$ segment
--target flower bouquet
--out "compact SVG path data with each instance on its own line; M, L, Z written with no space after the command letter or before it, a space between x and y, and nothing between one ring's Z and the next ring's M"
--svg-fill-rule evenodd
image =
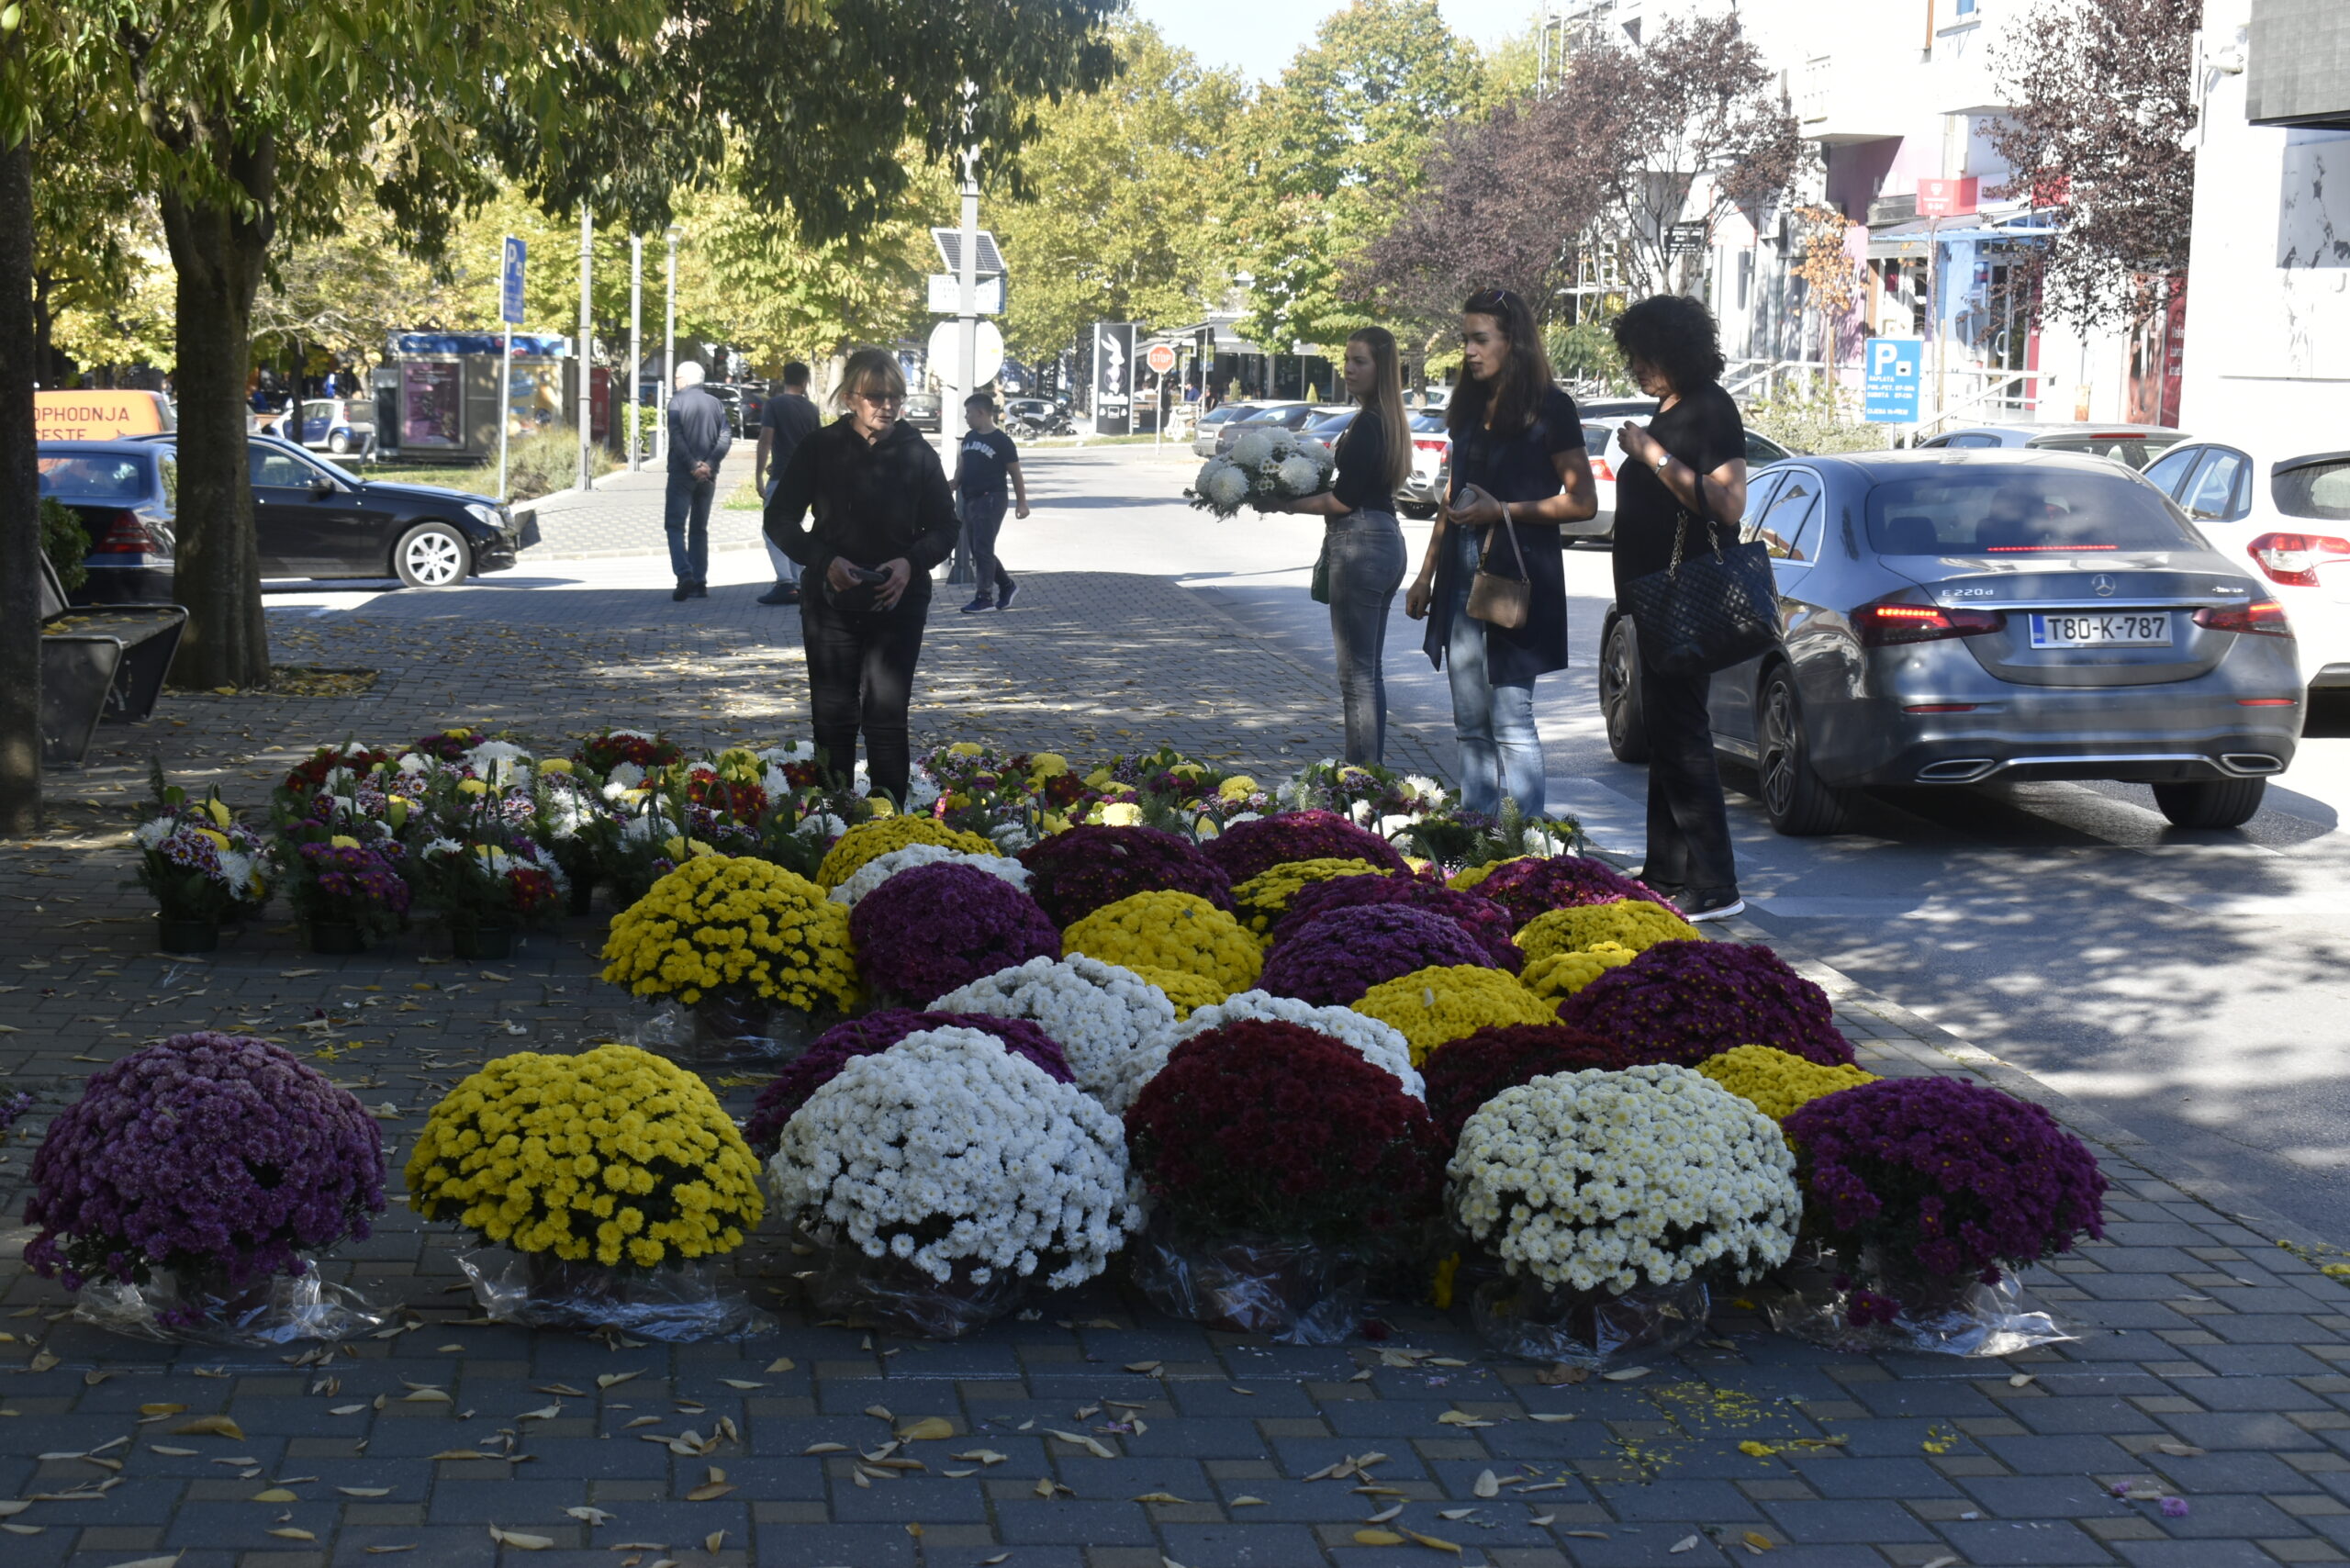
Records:
M1136 1174L1150 1207L1150 1224L1137 1249L1136 1281L1153 1304L1172 1316L1301 1344L1336 1344L1357 1328L1374 1245L1411 1232L1435 1206L1440 1149L1425 1109L1389 1072L1334 1038L1295 1024L1244 1018L1199 1034L1177 1046L1126 1113L1127 1139Z
M1277 799L1288 811L1320 810L1331 812L1390 842L1400 843L1427 817L1452 809L1453 796L1439 780L1423 776L1399 774L1382 766L1326 759L1304 768L1281 787Z
M599 777L621 778L629 785L640 783L652 772L675 767L684 760L682 749L663 735L630 730L609 728L582 743L572 758L578 766Z
M806 1052L788 1064L761 1092L743 1131L747 1143L762 1159L774 1155L783 1126L815 1091L833 1079L850 1060L890 1048L912 1035L947 1027L973 1029L993 1036L1008 1050L1029 1060L1058 1082L1075 1081L1062 1049L1030 1021L977 1014L896 1009L875 1012L838 1024L813 1041Z
M558 913L567 890L562 870L532 840L492 830L492 836L478 841L437 837L428 840L410 861L427 903L439 914L459 959L500 959L511 957L516 927L543 922Z
M308 925L311 951L322 954L350 954L363 951L367 941L396 930L408 912L413 892L404 876L406 857L403 847L380 820L356 811L322 821L313 815L281 832L278 846L288 897L297 916ZM401 802L375 794L375 802L397 815ZM339 805L355 797L319 795L319 805Z
M809 1285L817 1310L935 1338L955 1338L1013 1309L1032 1278L1060 1290L1096 1277L1140 1219L1129 1198L1125 1144L1116 1121L1080 1091L1006 1048L996 1035L942 1021L883 1051L849 1059L788 1119L768 1168L778 1211L810 1232L825 1252Z
M1243 431L1227 452L1208 459L1186 495L1194 508L1208 510L1220 519L1230 519L1247 506L1260 511L1281 509L1285 503L1327 490L1333 476L1336 460L1327 447L1276 427Z
M1262 980L1264 990L1318 1004L1353 1005L1375 986L1434 967L1493 968L1494 963L1476 938L1454 922L1424 909L1397 904L1342 907L1317 917L1276 947L1266 962ZM1516 980L1505 973L1500 977L1516 989Z
M1814 1099L1794 1110L1784 1122L1808 1206L1807 1230L1821 1241L1823 1281L1799 1281L1792 1300L1769 1303L1774 1322L1785 1331L1833 1345L1995 1357L2068 1337L2044 1314L2021 1312L2011 1275L2031 1263L2069 1251L2082 1237L2101 1238L2105 1180L2090 1150L2040 1107L1968 1081L1949 1078L1884 1079Z
M1514 799L1505 797L1494 815L1471 811L1451 801L1430 805L1393 837L1399 846L1452 872L1452 886L1472 887L1500 864L1526 857L1548 857L1573 853L1586 843L1578 822L1572 818L1526 817Z
M1516 978L1500 969L1470 963L1429 966L1372 986L1351 1004L1354 1010L1390 1025L1406 1036L1416 1066L1423 1063L1436 1047L1490 1027L1516 1025L1547 1025L1559 1021L1551 1004L1534 995Z
M219 924L263 907L271 894L267 845L257 834L239 823L215 790L203 802L190 802L184 789L164 783L159 763L153 772L155 814L133 831L141 856L137 881L156 899L160 907L159 946L166 952L198 953L217 949Z
M923 1007L946 991L1035 958L1058 956L1061 937L1036 902L1002 879L968 865L935 864L901 871L857 903L849 916L849 935L858 969L872 995L897 1004Z
M1643 899L1616 899L1609 902L1550 910L1525 923L1515 938L1526 959L1539 959L1561 953L1584 951L1606 943L1639 953L1665 941L1691 941L1702 939L1699 931L1666 906Z
M1101 907L1137 892L1169 891L1196 895L1220 909L1231 909L1229 879L1193 844L1172 834L1144 827L1080 826L1052 834L1021 852L1020 859L1032 875L1031 890L1056 923L1064 929Z
M601 955L608 963L601 978L643 998L668 998L695 1012L697 1040L708 1047L733 1040L783 1038L771 1010L781 1009L796 1043L804 1044L827 1014L849 1010L857 1001L856 973L849 953L849 913L804 879L760 860L708 856L689 860L657 881L644 898L614 917Z
M459 727L421 736L410 749L413 753L429 759L450 764L460 762L467 754L489 740L488 733L473 726Z
M1123 1062L1148 1039L1176 1023L1175 1010L1166 994L1129 970L1079 954L1057 961L1040 958L984 978L939 997L930 1004L934 1013L969 1013L1031 1021L1061 1047L1080 1090L1100 1098L1113 1092L1123 1071Z
M1832 1023L1832 1009L1821 987L1799 976L1766 946L1693 940L1667 940L1651 947L1629 963L1604 974L1560 1004L1559 1019L1595 1034L1643 1039L1659 1045L1661 1058L1689 1066L1738 1045L1764 1044L1829 1067L1852 1064L1852 1047Z
M759 1332L773 1327L763 1316L718 1292L706 1260L738 1248L764 1213L755 1159L713 1094L699 1078L641 1048L608 1044L573 1058L523 1052L497 1059L462 1081L431 1112L406 1168L408 1202L426 1220L452 1216L487 1249L507 1249L518 1257L469 1254L459 1259L487 1316L533 1327L616 1327L668 1340Z
M347 787L357 779L367 777L391 761L391 753L346 741L343 745L321 746L288 771L272 793L272 821L280 824L299 819L307 813L314 797L323 791Z
M1528 957L1513 938L1513 923L1505 908L1474 893L1458 890L1413 877L1350 877L1322 881L1301 889L1289 901L1287 911L1270 932L1276 951L1296 937L1317 917L1339 909L1372 905L1404 905L1441 916L1459 925L1480 944L1491 962L1516 974Z
M1627 1354L1666 1352L1701 1332L1709 1305L1706 1284L1715 1277L1748 1282L1787 1260L1803 1205L1790 1153L1774 1123L1711 1081L1682 1067L1644 1066L1549 1075L1501 1092L1468 1118L1448 1169L1450 1214L1464 1236L1494 1255L1505 1273L1477 1287L1472 1313L1481 1334L1497 1350L1539 1360L1599 1367Z
M1646 885L1599 860L1570 854L1514 859L1453 878L1451 885L1472 890L1508 909L1520 928L1547 911L1628 899L1639 899L1661 903L1665 902Z
M1263 962L1261 949L1230 913L1194 894L1172 891L1138 892L1099 908L1070 924L1061 937L1066 954L1080 954L1138 972L1165 970L1203 979L1223 997L1254 985Z
M1145 1086L1162 1070L1175 1048L1191 1038L1236 1022L1251 1019L1279 1022L1315 1030L1359 1052L1365 1060L1393 1075L1408 1096L1425 1100L1426 1091L1420 1072L1413 1066L1408 1041L1390 1026L1342 1006L1319 1006L1253 989L1195 1009L1176 1026L1159 1032L1125 1059L1117 1084L1102 1098L1112 1112L1123 1115Z
M532 832L546 856L565 876L569 913L587 914L598 874L596 846L600 834L618 821L590 776L582 775L567 758L542 758L531 788L532 799Z
M320 1282L316 1256L347 1238L365 1238L383 1206L384 1152L375 1124L357 1099L285 1050L257 1039L206 1032L174 1036L93 1073L79 1102L53 1120L34 1159L27 1220L38 1232L23 1249L26 1261L45 1277L62 1276L69 1291L97 1285L78 1309L83 1316L120 1331L250 1344L339 1338L380 1327L384 1318L350 1292Z
M1401 854L1383 840L1327 811L1310 810L1236 822L1202 846L1202 853L1236 886L1282 862L1321 858L1361 860L1392 872L1407 874L1410 868Z

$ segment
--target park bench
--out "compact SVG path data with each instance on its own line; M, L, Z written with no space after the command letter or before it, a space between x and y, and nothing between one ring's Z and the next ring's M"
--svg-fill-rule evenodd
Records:
M52 567L44 555L41 561L41 717L44 767L79 766L84 761L99 721L135 722L151 717L183 633L188 611L174 604L71 606Z

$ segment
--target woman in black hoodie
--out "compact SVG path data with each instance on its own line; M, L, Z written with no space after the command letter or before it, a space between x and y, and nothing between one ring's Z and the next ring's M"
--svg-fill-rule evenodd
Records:
M864 348L850 355L837 398L845 416L800 442L772 489L763 515L766 536L803 569L802 622L814 744L826 768L845 779L854 772L857 731L864 731L871 786L903 805L911 768L908 704L932 594L931 571L951 553L959 526L947 479L937 455L913 426L899 418L907 392L895 357L879 348Z

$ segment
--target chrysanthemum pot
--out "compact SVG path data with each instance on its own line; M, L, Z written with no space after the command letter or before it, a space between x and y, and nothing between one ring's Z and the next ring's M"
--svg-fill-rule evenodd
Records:
M517 934L512 924L485 924L470 926L452 926L450 932L453 955L458 958L471 960L503 960L512 958Z
M1701 1279L1664 1286L1641 1285L1623 1293L1579 1292L1550 1286L1525 1277L1504 1277L1483 1280L1470 1294L1472 1324L1494 1350L1529 1360L1603 1371L1641 1360L1671 1354L1703 1333L1710 1309L1710 1293Z
M726 1282L720 1260L707 1258L648 1271L611 1268L595 1262L565 1260L550 1252L517 1254L502 1248L461 1251L456 1259L487 1317L532 1328L595 1332L610 1328L671 1342L740 1338L775 1331L775 1321Z
M1323 1345L1339 1343L1355 1332L1361 1319L1370 1278L1367 1260L1360 1252L1301 1238L1235 1235L1210 1238L1184 1237L1157 1218L1129 1249L1135 1282L1153 1305L1169 1316L1231 1331L1264 1335L1284 1343Z
M177 919L165 916L159 921L157 931L158 950L169 953L192 954L210 953L218 949L219 937L219 923L214 920Z
M1774 1328L1813 1343L1858 1354L1896 1350L1974 1357L2001 1356L2075 1338L2045 1312L2023 1310L2012 1273L1987 1283L1977 1272L1936 1273L1914 1263L1896 1264L1872 1247L1847 1260L1824 1249L1801 1253L1764 1291L1757 1293Z
M821 1249L816 1270L807 1279L810 1302L821 1315L906 1336L949 1341L968 1336L1013 1312L1025 1297L1028 1280L1008 1270L995 1270L985 1283L973 1282L968 1264L958 1265L943 1282L894 1255L873 1260L854 1245L842 1244Z
M390 1316L356 1290L323 1280L318 1257L306 1257L304 1272L265 1274L231 1285L225 1263L153 1271L146 1283L96 1282L85 1285L75 1301L74 1316L118 1333L164 1341L252 1346L278 1345L308 1340L343 1340L380 1330Z

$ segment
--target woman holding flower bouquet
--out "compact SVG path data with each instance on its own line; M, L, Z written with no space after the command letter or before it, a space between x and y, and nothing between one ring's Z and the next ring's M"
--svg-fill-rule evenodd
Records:
M1393 497L1410 469L1412 449L1403 408L1399 355L1393 333L1373 326L1352 334L1344 350L1344 385L1359 408L1336 448L1337 471L1332 488L1287 502L1282 510L1326 518L1326 591L1344 715L1346 761L1372 764L1382 763L1386 705L1382 668L1384 638L1389 610L1408 563L1405 548Z
M1464 378L1447 411L1453 443L1451 486L1418 576L1406 595L1406 614L1431 621L1423 644L1433 664L1448 669L1454 711L1462 805L1469 810L1495 815L1506 797L1529 819L1544 814L1547 789L1545 764L1532 709L1535 678L1568 665L1561 524L1593 518L1597 501L1578 412L1572 398L1555 386L1537 323L1523 298L1505 288L1471 296L1463 312Z

